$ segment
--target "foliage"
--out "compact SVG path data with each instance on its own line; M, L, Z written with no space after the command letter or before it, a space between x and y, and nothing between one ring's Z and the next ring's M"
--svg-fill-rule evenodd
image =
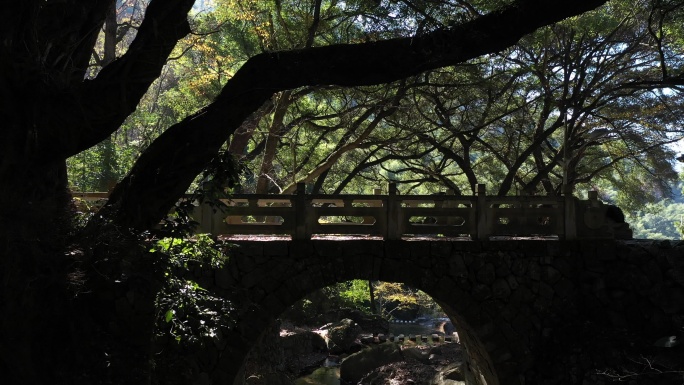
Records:
M192 261L216 268L222 266L228 258L221 246L217 245L215 241L207 234L198 234L191 239L181 238L170 238L170 237L159 239L149 251L153 253L159 252L168 255L170 266L188 268L188 262Z
M190 345L203 344L214 338L220 338L221 329L230 328L234 322L231 318L232 311L231 304L223 298L215 297L201 287L196 280L178 277L179 272L191 270L196 267L216 268L222 266L228 258L224 250L218 247L209 236L200 234L193 240L166 238L159 240L149 252L156 253L163 253L167 258L164 285L157 298L157 332L158 338L166 338L169 334L176 342Z
M400 311L409 309L414 311L418 314L432 314L439 311L439 307L430 296L420 290L411 288L404 284L398 283L380 282L375 285L377 300L379 305L382 310L385 317L392 318L394 313Z
M339 295L343 306L359 309L371 314L370 307L369 282L364 280L353 280L343 283L337 284L336 286L339 291Z
M664 200L657 203L648 204L637 212L627 216L627 220L634 233L634 238L645 239L681 239L684 234L683 230L682 221L684 214L684 202L676 203L670 200Z
M230 149L239 161L242 174L241 192L292 192L296 182L307 182L315 192L368 193L394 179L403 193L435 193L448 188L468 194L476 183L488 184L490 193L511 194L520 192L558 194L564 178L584 191L602 183L617 189L619 204L629 211L669 196L666 186L676 178L672 165L674 155L664 145L682 136L678 115L672 112L680 102L679 90L650 82L658 66L677 66L679 28L671 24L678 8L662 4L615 2L604 8L537 31L512 48L450 68L435 71L391 85L358 88L310 87L281 93L245 123L246 146ZM337 43L349 43L417 34L462 22L495 8L499 2L450 3L417 1L410 6L402 2L323 1L318 5L292 1L271 2L219 0L192 17L193 34L181 41L160 76L109 144L102 144L69 160L69 174L75 190L100 189L110 180L120 178L140 152L167 127L208 104L248 58L258 53ZM120 52L124 52L129 30L141 21L140 8L121 6L119 20ZM668 60L660 60L652 32L658 15L665 23L660 48L668 47ZM107 163L106 148L113 148L117 158Z
M313 321L320 315L332 310L342 308L348 308L357 309L368 314L372 314L369 291L369 280L351 280L326 287L316 292L311 294L294 304L283 316L291 320L304 323ZM381 316L388 318L395 318L396 314L407 309L412 313L427 315L434 315L443 313L439 307L430 296L423 292L399 283L377 282L372 281L377 305L381 311Z

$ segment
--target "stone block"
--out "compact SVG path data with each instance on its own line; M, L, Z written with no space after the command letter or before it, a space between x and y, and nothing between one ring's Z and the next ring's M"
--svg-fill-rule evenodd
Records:
M577 274L577 267L571 263L569 258L564 257L554 258L552 265L555 269L559 271L560 274L566 277L575 277ZM576 261L579 259L575 258L571 261Z
M513 358L512 354L507 349L503 348L500 348L495 350L491 353L492 361L496 364L500 364L512 360Z
M343 254L343 246L345 246L343 242L329 241L312 241L316 253L319 257L330 258L341 257Z
M257 265L254 259L250 256L244 255L242 255L238 257L233 257L233 258L237 264L238 267L242 273L247 273L253 271L257 266Z
M506 280L502 279L497 279L492 285L492 293L494 298L506 299L510 296L511 290Z
M431 255L431 242L419 241L412 242L406 242L404 248L407 244L412 260L417 260L420 258Z
M478 270L476 276L478 281L483 284L488 285L492 284L496 278L495 269L493 263L487 263Z
M515 317L511 323L512 328L519 334L525 336L529 333L532 328L528 318L522 314Z
M500 278L504 278L509 276L511 275L511 271L510 266L511 265L510 261L508 262L503 262L496 265L495 272L496 277Z
M252 271L248 273L243 275L240 280L241 286L245 288L249 288L253 287L261 282L265 278L264 274L260 271Z
M527 276L533 280L538 282L541 278L541 267L538 263L534 261L530 261L528 264L527 269Z
M519 283L515 276L508 276L507 278L506 276L506 280L510 289L512 290L516 290L519 286Z
M519 306L524 304L529 303L536 297L528 287L521 286L517 289L511 292L510 303L515 306Z
M477 253L465 252L466 253L462 253L463 260L466 265L466 266L470 267L480 254L481 253Z
M313 256L317 256L316 250L312 241L297 240L291 241L289 251L289 255L293 258L299 259L304 258L312 257Z
M542 280L546 283L552 285L560 280L561 276L561 274L558 270L553 267L549 265L546 265L541 267L541 272Z
M431 241L430 244L430 255L437 258L442 259L446 259L451 256L452 248L452 242L440 241Z
M550 300L554 298L555 292L552 286L549 285L543 282L539 282L538 284L539 292L540 296L548 300Z
M477 253L482 251L482 241L474 241L468 242L456 241L452 243L452 253L468 252L472 252Z
M527 272L527 266L524 260L517 259L513 261L512 260L511 268L511 272L516 276L522 276L526 274Z
M284 283L282 279L285 279L283 275L279 274L273 274L273 272L269 272L260 282L259 280L259 285L265 292L270 293L280 289Z
M396 241L393 240L385 242L384 254L387 258L396 259L400 259L411 258L411 248L406 246L406 241Z
M565 298L570 298L574 297L576 293L576 289L574 284L569 279L565 278L561 278L560 280L553 285L553 289L558 297Z
M231 257L248 255L246 256L256 256L263 255L263 247L265 242L237 242L235 246L231 250Z
M596 257L601 260L606 261L613 261L617 259L616 246L616 242L613 240L606 240L602 241L596 241L596 253L597 253Z
M470 281L467 277L459 277L455 279L458 288L465 291L470 291L472 287L472 285Z
M235 281L226 268L215 269L214 277L216 286L222 289L229 289L235 286L236 282Z
M492 297L492 291L489 286L482 284L478 284L473 287L472 292L473 297L478 301L483 301L488 299Z
M658 307L666 314L672 315L684 313L684 289L680 287L674 287L670 288L664 288L656 291L660 293L654 297L653 300Z
M263 249L263 255L267 257L285 257L290 255L290 251L288 247L289 242L283 241L270 241L268 242L264 242Z
M261 301L261 305L268 309L270 309L274 310L283 308L286 304L284 304L282 298L278 298L280 297L274 293L270 293L272 294L267 294L265 298Z

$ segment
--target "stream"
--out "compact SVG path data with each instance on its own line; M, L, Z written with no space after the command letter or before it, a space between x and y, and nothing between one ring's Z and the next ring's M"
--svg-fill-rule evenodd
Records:
M322 366L315 370L310 374L306 376L298 378L294 383L294 385L340 385L340 370L339 363L330 359L327 359Z
M295 380L294 385L340 385L340 367L338 361L328 358L321 367L315 370L310 374L299 378ZM434 329L432 322L428 325L420 324L390 324L389 329L389 334L399 335L403 334L407 336L412 334L415 335L419 334L424 335L432 333Z

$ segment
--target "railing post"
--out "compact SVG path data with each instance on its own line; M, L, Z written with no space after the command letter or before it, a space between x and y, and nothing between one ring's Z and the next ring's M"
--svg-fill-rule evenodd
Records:
M477 190L476 188L477 198L476 206L477 220L477 235L473 238L480 240L486 240L490 234L491 225L490 223L490 219L488 216L488 210L486 196L486 188L484 184L477 184Z
M453 208L457 206L452 201L446 200L444 205L442 206L445 208ZM449 215L446 221L446 225L454 225L455 223L455 219L453 215ZM450 188L449 187L446 191L446 195L452 197L456 195L454 189ZM440 221L437 222L440 223Z
M590 190L589 192L588 190L588 197L589 203L591 207L599 207L598 195L598 191L594 190Z
M199 218L194 219L199 223L199 228L201 232L209 233L213 236L216 236L214 226L214 214L209 204L205 203L200 203L195 211L199 213Z
M577 217L575 200L573 194L573 185L563 185L564 207L564 238L567 240L572 240L577 239Z
M307 205L305 193L305 183L297 183L296 187L296 191L293 203L295 221L294 232L292 236L294 240L306 240L310 239L310 234L308 233L307 216Z
M395 182L390 182L388 190L388 196L387 219L387 240L397 240L401 239L400 224L400 206L399 202L397 198L397 187Z

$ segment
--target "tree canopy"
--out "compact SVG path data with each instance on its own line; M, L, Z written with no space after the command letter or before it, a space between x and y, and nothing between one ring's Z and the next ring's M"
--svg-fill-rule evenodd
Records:
M235 157L244 172L244 189L285 193L302 180L321 192L361 191L386 180L401 181L404 191L437 191L443 186L465 191L482 182L496 186L497 194L558 192L560 183L644 192L642 201L667 196L674 155L665 145L682 137L678 110L683 82L681 3L675 0L612 1L602 0L442 0L259 1L215 0L198 9L194 0L27 0L3 2L0 18L0 257L0 366L15 383L91 383L98 372L118 384L149 381L155 304L166 261L157 253L142 252L136 246L205 171L230 164L226 157ZM106 206L83 228L74 226L66 160L73 185L102 189L116 181ZM136 318L119 299L135 302Z

